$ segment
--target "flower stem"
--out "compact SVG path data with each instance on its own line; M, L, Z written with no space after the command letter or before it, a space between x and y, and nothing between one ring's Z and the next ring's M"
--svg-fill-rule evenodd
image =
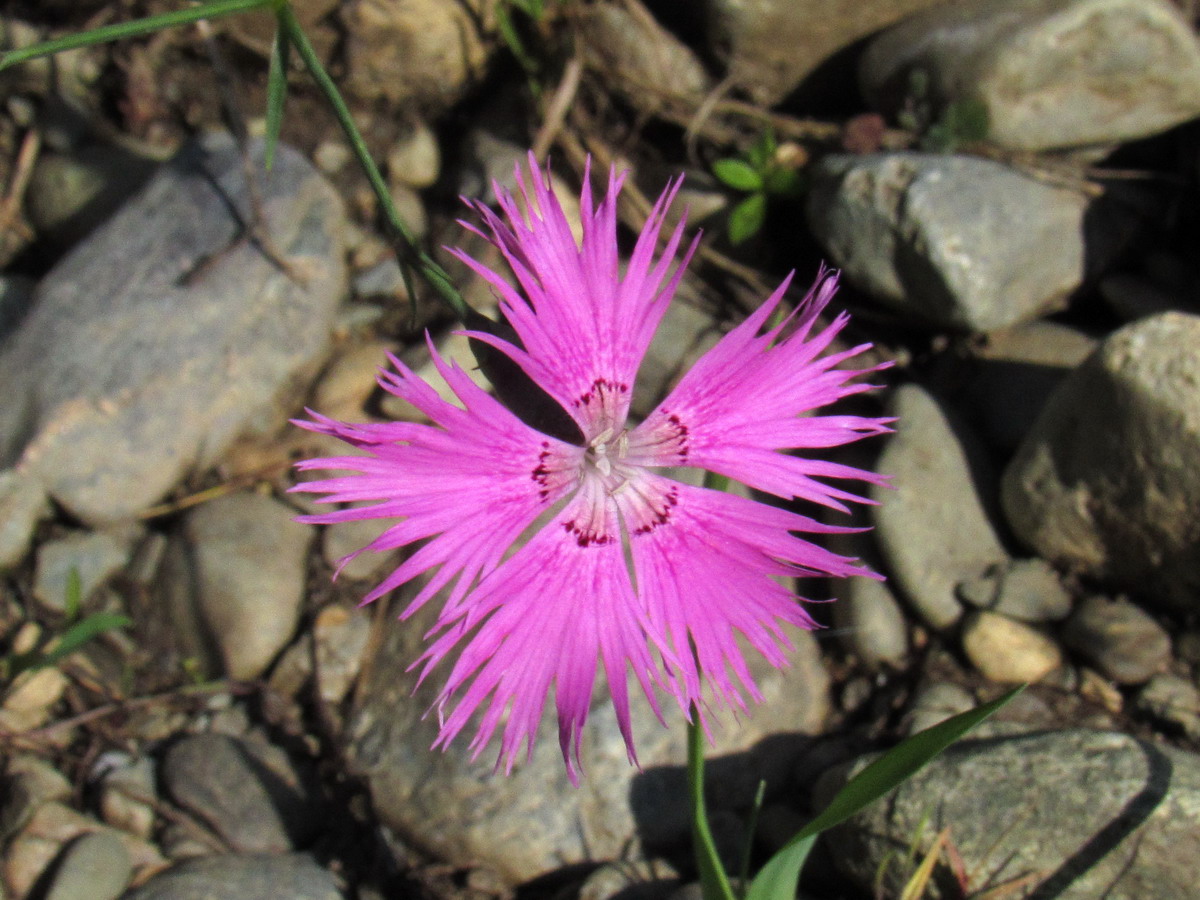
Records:
M735 900L731 884L719 857L707 818L704 790L704 734L700 722L699 710L693 706L691 720L688 724L688 778L692 824L693 846L704 900Z
M397 239L398 259L406 286L413 297L411 271L415 270L436 292L460 320L467 315L469 308L447 273L428 254L421 250L415 237L397 210L382 176L370 153L345 101L308 40L288 2L282 2L275 8L279 27L290 43L295 47L309 72L329 103L350 143L354 153L380 203L388 224Z

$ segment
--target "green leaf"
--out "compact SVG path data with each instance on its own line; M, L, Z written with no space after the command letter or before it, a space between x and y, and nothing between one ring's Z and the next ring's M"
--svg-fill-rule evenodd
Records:
M986 139L989 128L988 106L983 101L973 98L966 98L952 103L945 110L943 121L947 129L959 142L968 143Z
M759 171L745 161L737 158L718 159L713 163L712 170L714 174L722 183L736 190L751 192L760 190L763 186L763 178Z
M755 193L748 196L736 205L731 212L728 221L728 232L731 243L737 246L757 233L761 228L765 219L766 209L766 196L762 193Z
M871 763L845 785L822 812L792 838L790 842L767 863L752 882L744 900L794 900L800 871L818 835L848 819L908 779L949 746L1013 699L1025 686L1021 686L988 703L958 715L910 737Z
M272 43L268 74L264 164L269 172L273 165L275 150L278 144L287 92L287 75L291 46L283 27L277 24Z
M754 168L761 171L766 168L771 161L777 149L777 142L772 128L766 127L747 154L747 159Z
M217 0L180 10L123 23L113 24L7 52L0 56L0 70L22 62L68 50L139 36L171 27L193 23L205 19L213 19L272 5L277 0Z
M793 198L801 195L803 188L803 180L801 174L794 169L772 167L767 170L764 179L764 188L766 193L773 196Z

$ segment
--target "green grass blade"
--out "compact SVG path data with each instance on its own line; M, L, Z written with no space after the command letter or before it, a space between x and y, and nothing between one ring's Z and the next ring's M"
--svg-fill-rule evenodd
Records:
M693 708L691 721L688 725L688 780L694 851L700 878L703 900L734 900L731 884L719 857L707 818L704 790L704 734L699 722L699 711Z
M205 19L213 19L271 5L274 0L214 0L214 1L185 9L123 23L118 23L63 37L7 52L0 56L0 70L34 59L68 50L139 36L171 27L193 23Z
M773 857L754 879L745 900L793 900L800 871L817 836L822 832L848 819L905 781L949 746L1012 700L1025 686L1021 686L988 703L958 715L910 737L874 761L844 786L823 811L791 839L788 844Z
M266 127L264 141L264 166L269 172L273 165L275 150L278 144L287 92L287 75L291 45L282 26L277 24L270 55L267 86Z
M52 649L43 654L41 664L46 666L54 664L66 657L103 632L132 625L131 619L125 615L112 613L96 613L81 620L65 631L57 641Z
M403 242L398 258L403 274L410 265L417 269L425 280L461 321L468 314L469 308L447 273L434 260L421 250L415 238L393 203L390 192L357 127L342 95L322 64L288 5L284 4L277 9L279 27L285 37L295 48L305 66L332 108L378 200L390 226Z

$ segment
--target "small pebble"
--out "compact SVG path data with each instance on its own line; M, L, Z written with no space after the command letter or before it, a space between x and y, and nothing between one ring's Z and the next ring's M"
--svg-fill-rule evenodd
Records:
M157 800L155 763L151 757L145 756L135 760L126 756L112 760L113 766L100 777L99 805L101 817L107 824L146 839L151 837L156 818L155 807Z
M918 694L912 704L908 713L907 735L911 735L927 729L953 716L971 709L976 705L975 700L969 691L957 684L950 682L938 682L923 688Z
M34 531L39 521L50 513L50 508L45 492L36 480L11 469L0 470L0 572L20 563L29 551Z
M1138 696L1137 703L1139 709L1158 719L1178 726L1189 738L1200 739L1200 689L1189 680L1172 674L1157 674L1142 689Z
M45 900L116 900L129 884L133 874L130 856L122 841L110 831L97 831L81 835L67 846L56 865L50 886L45 895Z
M316 648L317 684L322 701L332 704L340 703L352 686L360 670L371 631L371 619L364 610L353 610L338 606L327 606L318 614L314 623L313 632Z
M326 175L334 175L343 169L353 158L353 152L350 147L340 140L326 140L317 146L313 152L313 160L318 169Z
M1055 642L1028 625L992 612L979 612L970 617L963 628L962 639L964 652L979 671L990 680L1002 683L1037 682L1062 664L1062 654Z
M84 601L109 578L128 564L136 533L109 531L97 532L79 532L43 543L38 549L33 589L34 595L43 606L60 614L66 610L66 599L72 571L78 573L80 588L80 599Z
M1171 654L1171 639L1161 625L1138 607L1126 600L1094 596L1083 601L1067 621L1063 633L1064 643L1104 674L1119 684L1133 685L1142 684L1167 667Z
M993 567L982 577L958 584L957 591L959 598L970 605L1025 622L1034 623L1057 621L1066 617L1071 611L1072 598L1063 586L1056 571L1042 559L1015 560Z
M415 189L427 188L437 181L441 168L440 151L436 136L426 124L418 123L407 135L393 146L387 156L387 169L389 181Z

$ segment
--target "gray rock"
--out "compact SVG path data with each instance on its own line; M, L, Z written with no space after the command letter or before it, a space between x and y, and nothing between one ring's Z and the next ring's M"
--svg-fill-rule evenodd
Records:
M891 413L897 417L896 432L888 441L876 469L893 476L894 488L873 489L872 496L880 504L872 509L880 549L896 585L931 626L944 629L956 621L963 610L955 595L955 585L974 578L994 565L1009 559L990 520L986 495L991 490L990 476L973 441L962 425L949 419L935 398L916 385L907 384L894 391Z
M268 430L280 423L328 347L331 323L346 286L341 246L344 211L333 189L296 152L281 146L272 173L262 176L263 205L271 235L305 281L293 281L250 242L239 243L240 225L230 206L245 216L246 198L239 156L228 137L212 136L190 146L152 179L145 189L64 258L40 283L36 305L0 351L0 377L9 398L0 408L0 465L17 457L73 515L92 525L129 518L163 497L189 469L211 465L242 433Z
M1026 624L996 613L983 611L971 614L963 625L962 644L964 652L973 665L988 679L995 682L1016 684L1038 682L1062 664L1062 654L1057 644L1043 633Z
M921 859L938 830L951 826L954 845L974 886L995 885L1036 872L1042 877L1021 896L1089 900L1102 896L1112 900L1188 897L1195 895L1195 860L1200 854L1200 756L1115 733L1072 730L957 743L898 788L886 802L874 804L829 834L839 850L832 856L837 866L868 892L887 854L902 857L916 835L921 835L915 859ZM911 870L890 865L883 887L886 896L898 896ZM820 791L827 794L837 783L826 783ZM861 770L865 758L852 767Z
M814 166L806 213L812 232L848 278L894 309L938 327L978 331L1001 328L1032 319L1061 306L1091 273L1087 265L1099 247L1111 247L1118 238L1117 229L1084 231L1091 202L1083 193L1042 182L989 159L906 152L860 156L827 155Z
M976 704L975 699L967 689L953 682L936 682L920 689L907 714L906 734L911 735L936 725L953 716L974 708Z
M0 471L0 571L18 565L29 551L35 529L39 521L49 515L50 507L44 490L39 482L20 470L6 469Z
M48 153L39 158L31 177L25 199L27 212L34 227L52 242L62 245L71 244L88 234L113 213L150 178L157 166L153 161L137 156L122 148L105 145L91 145L79 148L70 154Z
M703 5L709 49L717 56L726 58L730 76L760 104L773 105L782 99L823 63L859 39L900 20L906 15L934 4L938 0L888 0L851 6L831 0L707 0Z
M1033 425L1046 400L1061 381L1097 347L1099 340L1072 328L1051 321L1035 321L1006 329L989 332L985 344L979 348L976 358L978 369L966 386L966 399L984 436L992 443L1008 453L1014 451Z
M99 774L99 812L106 824L146 839L151 837L156 817L157 793L157 773L154 759L146 755L136 759L114 753L103 755L98 763L103 762L105 767Z
M1194 740L1200 739L1200 689L1188 679L1173 674L1158 674L1153 677L1140 692L1137 699L1137 708L1159 720L1179 727L1186 736Z
M343 30L346 75L339 85L357 99L365 101L383 100L389 104L418 108L431 116L458 101L483 78L496 45L496 7L485 0L446 4L438 0L406 0L399 2L369 0L345 6L338 17Z
M57 863L44 900L116 900L129 885L132 875L132 860L122 841L113 833L106 830L82 834L67 846Z
M234 679L252 679L261 675L294 634L303 602L307 555L316 530L294 521L293 509L266 496L244 493L224 496L191 510L168 551L172 562L164 564L164 589L176 631L189 651L204 659L214 651L224 672Z
M332 874L305 854L219 856L188 860L177 864L153 877L142 886L126 894L122 900L214 900L218 898L237 898L243 900L343 900L344 896Z
M906 618L895 596L886 584L867 578L839 579L834 585L837 601L832 607L834 627L839 630L842 643L869 668L876 669L887 666L902 667L908 653L908 635Z
M598 4L581 9L580 32L582 49L587 63L604 75L605 83L615 88L638 109L649 110L674 101L698 106L711 89L712 80L692 50L642 9L612 4Z
M1200 531L1195 526L1195 512L1200 505L1200 361L1200 316L1168 313L1137 321L1114 332L1052 395L1004 474L1001 497L1005 514L1015 534L1042 557L1184 610L1200 609Z
M1131 602L1094 596L1084 600L1066 622L1063 632L1064 642L1108 677L1121 684L1140 684L1149 680L1153 675L1166 669L1171 657L1171 641L1166 629Z
M682 766L686 757L684 721L679 711L663 706L669 729L657 722L644 699L631 692L635 740L642 773L630 765L601 677L582 743L583 773L579 789L570 786L559 749L552 704L543 719L531 762L521 761L509 776L493 771L496 745L484 748L478 761L472 761L467 732L443 752L429 750L437 733L436 716L425 716L446 673L437 670L414 695L415 674L407 669L420 653L423 635L432 623L432 606L402 623L393 623L368 667L367 682L359 688L363 699L349 725L351 763L368 785L376 815L406 841L454 865L483 865L497 870L508 882L519 883L570 863L617 858L635 831L648 846L685 840L689 826ZM788 740L725 759L719 757L753 746L771 733L819 731L829 711L829 681L812 634L800 632L791 635L797 646L789 670L776 672L751 650L746 656L766 700L743 717L722 716L716 728L716 747L708 748L711 803L735 795L748 806L760 776L774 777L788 765Z
M84 601L109 578L128 564L136 532L127 529L123 532L110 531L96 532L77 532L43 543L38 550L33 589L34 595L43 606L60 613L65 611L66 596L72 572L78 573L80 588L80 599Z
M1039 623L1062 620L1071 612L1072 598L1063 586L1056 571L1041 559L1014 560L990 570L979 578L959 585L957 591L958 598L977 608L993 611L1009 618L1032 623Z
M441 156L436 134L423 122L416 122L392 147L387 154L387 167L389 179L413 189L422 189L432 186L437 180L441 171Z
M874 40L861 59L860 72L864 91L880 109L899 110L908 91L910 71L921 70L928 76L931 96L943 105L969 99L982 102L988 111L988 139L1009 148L1036 150L1120 142L1151 135L1200 115L1200 52L1191 26L1173 4L1162 0L976 0L970 3L945 4L910 18Z
M36 283L32 279L15 275L0 275L0 343L13 330L32 306Z
M253 753L253 745L227 736L209 733L186 737L169 750L162 763L162 776L165 789L174 801L204 822L238 853L283 853L302 845L312 837L318 824L317 808L306 785L294 770L268 767L260 756Z

